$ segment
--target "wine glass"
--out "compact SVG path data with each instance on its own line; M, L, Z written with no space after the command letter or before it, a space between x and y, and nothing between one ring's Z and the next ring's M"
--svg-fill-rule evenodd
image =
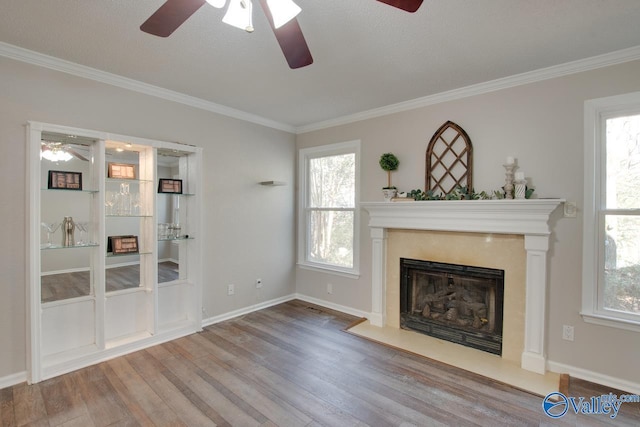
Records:
M83 245L88 244L88 241L85 241L85 235L88 231L88 225L89 223L85 221L81 222L75 222L76 229L77 228L80 232L80 237L76 244L79 245Z
M142 207L142 202L140 193L135 193L133 196L133 203L132 201L133 207L133 215L141 215Z
M115 205L116 201L116 193L113 191L108 191L106 192L105 201L105 205L107 209L106 215L113 215L113 206Z
M52 246L51 237L53 233L55 233L62 223L58 222L52 223L46 222L42 222L41 224L44 229L45 227L45 229L47 233L47 241L46 246L48 247Z

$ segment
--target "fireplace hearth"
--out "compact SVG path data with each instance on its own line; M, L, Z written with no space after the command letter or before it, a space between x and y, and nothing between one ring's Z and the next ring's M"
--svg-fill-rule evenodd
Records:
M400 258L400 328L413 330L428 335L498 355L502 355L502 336L504 289L504 270Z

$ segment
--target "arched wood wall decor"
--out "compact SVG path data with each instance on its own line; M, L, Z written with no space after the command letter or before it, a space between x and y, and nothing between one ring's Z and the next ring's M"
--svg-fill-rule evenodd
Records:
M434 134L429 143L426 154L426 176L425 191L431 190L436 194L448 195L457 187L466 186L470 192L473 188L472 173L473 146L470 139L466 132L458 125L451 121L447 121Z

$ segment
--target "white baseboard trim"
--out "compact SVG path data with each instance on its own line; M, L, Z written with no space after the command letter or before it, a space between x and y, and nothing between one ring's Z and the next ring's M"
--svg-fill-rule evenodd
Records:
M321 306L327 308L338 311L358 317L370 319L371 313L345 306L337 304L305 295L297 293L293 295L295 298L303 301Z
M333 303L301 294L296 293L239 309L226 313L205 319L203 319L202 324L203 328L217 323L238 317L266 308L296 299L348 314L358 317L370 318L370 313Z
M620 390L629 393L636 394L640 394L640 384L623 379L613 377L588 370L557 362L551 361L547 361L547 370L558 373L565 373L577 378Z
M228 320L276 305L295 299L295 294L291 294L286 296L267 301L242 308L229 312L202 320L202 326L203 328L220 322Z
M0 389L6 388L18 384L22 383L27 381L27 375L26 371L23 371L3 377L0 377Z

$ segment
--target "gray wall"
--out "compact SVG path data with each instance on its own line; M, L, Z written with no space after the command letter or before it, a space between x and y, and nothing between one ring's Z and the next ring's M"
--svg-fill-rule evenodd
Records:
M88 80L0 57L0 182L4 182L0 212L3 234L0 253L0 378L25 371L25 287L26 252L25 243L25 164L25 123L30 120L168 141L175 141L203 147L203 192L204 231L198 238L203 239L203 307L207 318L294 292L294 193L295 137L291 134ZM287 182L288 186L271 188L260 186L258 181L279 180ZM236 296L226 296L226 283L236 284ZM262 277L264 288L255 290L254 279Z
M377 165L380 155L391 150L400 160L399 169L393 175L393 184L403 191L424 187L425 155L428 142L436 130L447 120L454 121L466 130L474 145L474 186L477 191L498 189L504 182L503 164L507 156L516 157L522 170L530 177L539 197L559 197L576 202L580 210L583 205L583 106L585 100L640 90L640 61L627 63L439 104L414 110L298 135L297 146L301 148L358 139L362 140L362 188L361 201L382 201L381 188L386 184L386 173ZM558 211L552 220L554 232L550 254L550 291L548 323L548 353L550 361L584 370L594 378L602 375L640 384L640 370L632 368L640 357L639 333L585 323L581 318L582 212L575 219L563 218ZM363 211L361 234L361 277L357 280L297 268L296 280L298 293L358 310L371 311L371 239L367 225L368 217ZM562 324L575 325L575 342L561 340ZM333 295L326 294L327 282L333 283Z

